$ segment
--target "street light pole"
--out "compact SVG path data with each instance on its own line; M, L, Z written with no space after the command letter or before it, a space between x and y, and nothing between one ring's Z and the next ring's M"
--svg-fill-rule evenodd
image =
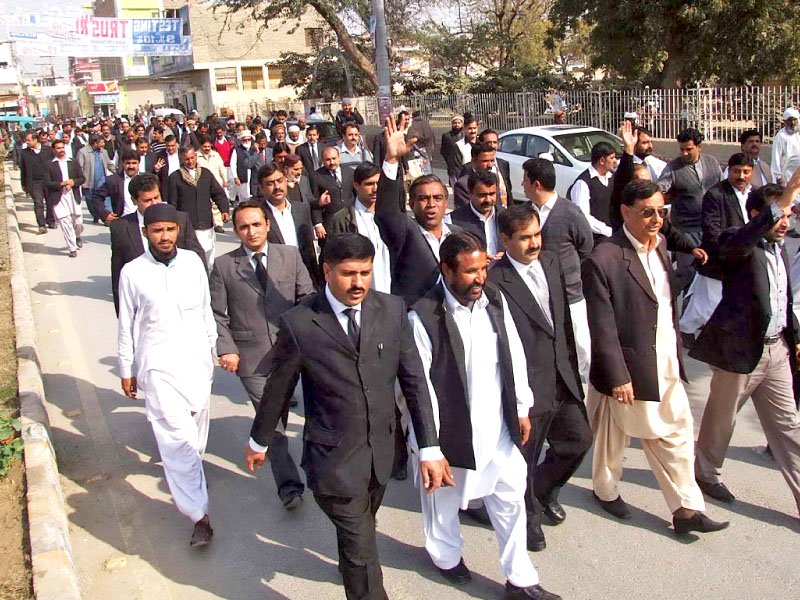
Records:
M374 38L376 55L376 68L378 80L378 90L377 97L381 126L385 123L386 118L392 115L391 85L387 43L387 37L384 4L384 0L372 0L373 14L375 21L375 34Z

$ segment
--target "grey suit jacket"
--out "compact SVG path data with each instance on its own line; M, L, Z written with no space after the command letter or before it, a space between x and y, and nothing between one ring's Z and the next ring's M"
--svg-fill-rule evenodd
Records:
M94 163L93 150L89 144L80 149L77 155L77 162L82 172L85 179L84 185L91 189L94 181ZM113 174L116 170L113 162L109 157L104 147L100 152L101 161L109 173Z
M218 332L217 355L238 354L240 358L237 374L242 377L268 373L269 365L266 358L274 343L279 326L279 317L303 298L315 292L312 281L297 249L291 246L267 244L267 267L268 285L266 291L262 289L252 265L243 247L217 258L210 276L211 302Z

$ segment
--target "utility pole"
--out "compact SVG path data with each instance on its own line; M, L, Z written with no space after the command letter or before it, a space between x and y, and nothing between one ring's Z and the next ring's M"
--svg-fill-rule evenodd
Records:
M378 79L378 89L377 98L381 125L383 126L387 117L392 115L391 81L388 54L386 24L384 6L384 0L372 0L373 14L375 21L375 32L376 68Z

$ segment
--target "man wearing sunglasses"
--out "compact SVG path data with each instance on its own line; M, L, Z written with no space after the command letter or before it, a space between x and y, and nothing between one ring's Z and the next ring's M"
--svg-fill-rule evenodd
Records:
M683 383L685 378L678 325L678 310L675 300L678 290L677 280L660 231L667 213L658 185L649 180L633 180L623 189L621 211L624 224L607 242L597 245L582 266L583 291L586 297L592 344L592 360L586 410L595 436L592 473L594 498L603 510L619 519L629 519L631 514L618 490L622 472L624 451L630 437L638 437L671 512L675 534L718 531L728 526L728 522L715 522L704 514L704 498L695 480L693 423L689 402Z

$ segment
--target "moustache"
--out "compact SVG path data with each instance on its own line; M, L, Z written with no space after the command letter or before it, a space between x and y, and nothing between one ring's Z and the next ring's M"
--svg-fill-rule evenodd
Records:
M537 253L541 250L541 246L534 246L527 250L526 253L530 255Z
M357 287L356 286L349 288L347 291L347 293L363 292L366 290L362 287Z

